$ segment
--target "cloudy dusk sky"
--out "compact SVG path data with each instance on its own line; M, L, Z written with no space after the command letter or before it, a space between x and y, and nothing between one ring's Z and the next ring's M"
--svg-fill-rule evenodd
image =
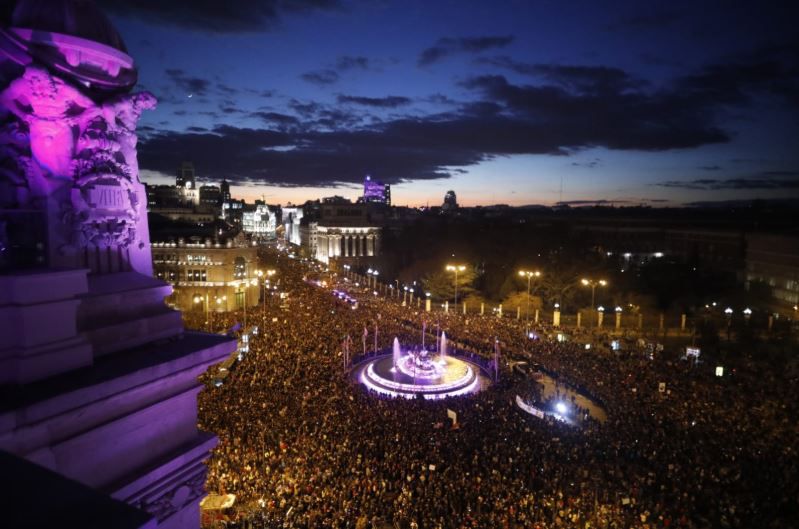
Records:
M685 203L741 199L799 197L799 40L796 36L797 9L788 2L631 2L307 0L219 1L99 0L122 35L139 68L140 88L154 92L160 105L141 119L140 160L143 181L171 184L180 161L193 161L201 181L231 180L238 197L283 204L337 194L355 198L365 174L391 185L394 204L439 205L447 189L454 189L463 205L503 203L515 205L605 200L620 204L680 205Z

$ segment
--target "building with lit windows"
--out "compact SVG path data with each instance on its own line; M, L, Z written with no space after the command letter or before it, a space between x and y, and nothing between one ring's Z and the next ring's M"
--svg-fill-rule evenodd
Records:
M256 238L263 239L271 239L276 236L277 220L276 212L268 206L263 204L258 204L250 208L245 207L242 216L242 220L241 227L244 232Z
M284 238L285 242L298 246L302 244L300 232L300 228L301 222L304 216L304 211L302 207L298 206L290 206L282 208L282 219L284 227Z
M374 180L372 180L370 175L366 175L364 182L364 189L362 197L359 198L358 202L383 204L389 206L391 205L391 196L390 185Z
M379 255L381 227L370 221L368 204L354 204L348 203L323 203L320 220L316 224L315 228L308 238L315 240L315 252L311 254L318 260L325 263L335 260L343 263L366 264L372 261Z
M799 238L787 236L763 234L759 233L747 235L746 268L746 285L747 289L754 282L762 282L770 287L772 296L777 305L787 305L791 308L799 303Z
M157 242L152 244L153 266L155 276L168 282L173 286L174 292L166 301L183 310L205 310L222 312L242 308L245 304L249 307L257 305L260 298L261 286L257 272L257 248L229 239L225 244L208 241L202 243L183 242Z

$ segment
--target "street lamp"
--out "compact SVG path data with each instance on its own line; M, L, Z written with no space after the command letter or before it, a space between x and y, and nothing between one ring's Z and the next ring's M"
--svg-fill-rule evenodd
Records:
M459 272L462 272L467 268L463 265L447 265L446 268L447 271L454 272L455 292L455 309L457 312L458 294L458 280L457 280Z
M218 308L223 308L221 309L226 310L226 302L227 298L226 295L220 297L218 296L215 297L216 305L217 303ZM223 303L225 304L225 307L222 307Z
M207 328L209 324L209 316L208 297L207 293L203 296L198 295L194 296L193 300L195 304L202 303L204 300L205 316L205 324Z
M371 282L374 288L376 288L376 284L377 276L379 275L379 271L375 269L376 270L371 269L368 269L367 274L372 277L370 277L370 284ZM374 278L372 283L371 278Z
M597 286L603 286L603 287L607 285L607 281L602 279L598 280L588 279L584 278L580 281L582 285L591 287L591 302L592 312L593 312L595 301L595 290Z
M273 269L268 269L265 273L267 277L262 284L263 288L263 317L265 322L266 315L267 293L267 289L270 284L270 279L277 271ZM259 271L258 271L259 277L265 275Z
M526 335L529 334L529 310L531 291L531 280L533 276L537 278L541 276L541 271L535 271L519 270L519 277L527 277L527 291L526 314Z
M403 286L404 290L402 306L405 306L406 304L408 291L408 287L407 286Z

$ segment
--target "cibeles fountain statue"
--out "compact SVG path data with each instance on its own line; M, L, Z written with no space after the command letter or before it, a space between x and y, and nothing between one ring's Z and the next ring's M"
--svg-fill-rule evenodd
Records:
M18 0L0 8L0 314L0 448L98 491L97 509L103 509L104 494L133 506L145 517L105 521L112 527L197 527L205 473L204 461L216 438L197 429L196 396L201 387L196 377L235 350L235 341L223 337L183 331L180 314L163 303L172 286L153 277L145 189L139 178L136 126L143 113L156 107L156 99L148 92L134 92L138 72L119 34L93 2L86 0ZM36 496L38 490L23 491L18 487L17 492ZM47 498L40 498L42 510L47 513Z

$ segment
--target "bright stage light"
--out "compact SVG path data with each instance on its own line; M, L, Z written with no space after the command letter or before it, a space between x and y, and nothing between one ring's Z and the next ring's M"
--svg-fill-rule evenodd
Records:
M564 414L566 413L568 408L567 407L563 402L559 402L555 405L556 411L560 414Z

